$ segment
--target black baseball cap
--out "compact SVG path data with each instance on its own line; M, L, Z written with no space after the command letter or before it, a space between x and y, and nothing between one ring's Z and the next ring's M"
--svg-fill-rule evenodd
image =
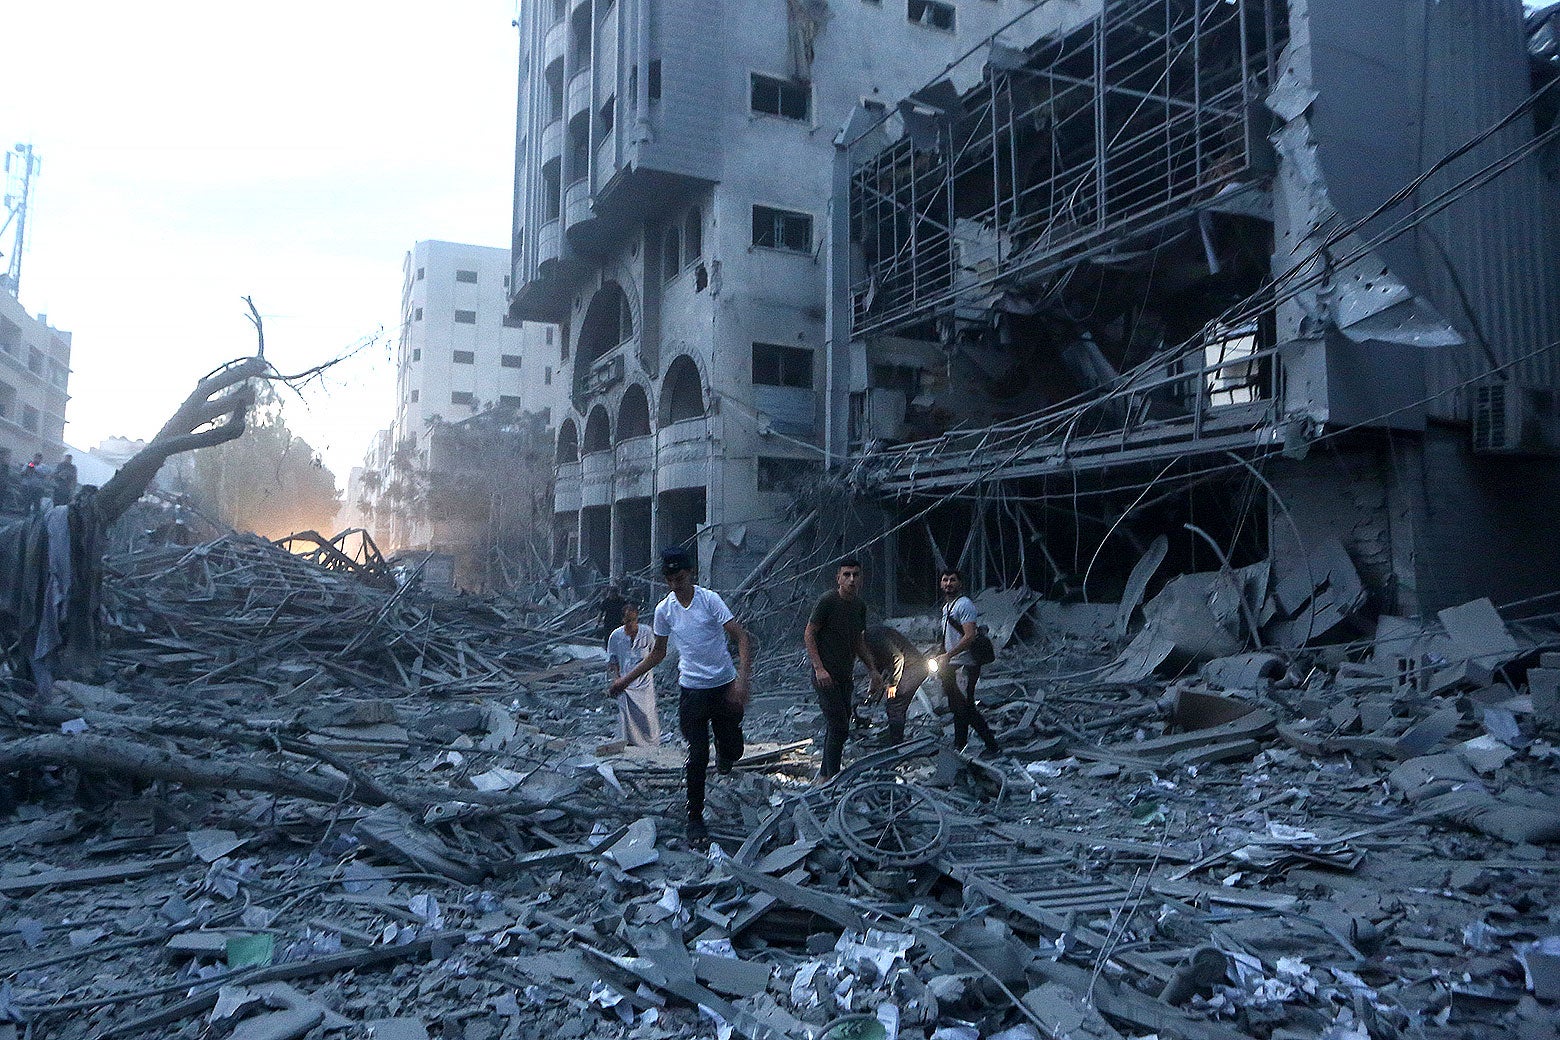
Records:
M692 557L686 548L680 546L664 547L661 552L663 574L669 574L682 570L690 570L694 569Z

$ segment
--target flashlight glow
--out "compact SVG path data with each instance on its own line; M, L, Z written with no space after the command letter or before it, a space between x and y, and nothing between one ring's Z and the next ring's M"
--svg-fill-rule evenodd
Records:
M928 659L928 668L931 673L936 673L939 667L937 658L933 657Z

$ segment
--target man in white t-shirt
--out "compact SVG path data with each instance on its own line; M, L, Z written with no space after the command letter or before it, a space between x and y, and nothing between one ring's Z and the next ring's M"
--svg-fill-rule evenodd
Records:
M941 618L944 652L934 658L954 720L954 749L962 751L966 745L970 728L974 728L991 754L999 754L1000 750L995 734L980 712L975 699L975 689L981 669L968 649L978 635L977 609L963 590L962 576L956 568L944 568L939 576L939 585L945 600Z
M619 738L636 747L658 747L660 735L653 675L646 673L617 695L619 707ZM613 630L607 640L609 680L615 680L630 671L648 656L654 646L650 629L639 624L639 606L626 602L621 608L622 625Z
M662 572L670 592L656 608L653 623L654 644L646 658L610 686L611 693L620 693L663 661L670 640L679 652L679 729L689 745L685 772L688 796L688 839L700 843L709 837L703 814L711 732L715 743L717 772L728 774L743 754L742 720L749 697L751 649L748 635L719 595L694 583L693 559L685 548L675 547L662 550ZM727 637L738 641L738 662L733 664Z

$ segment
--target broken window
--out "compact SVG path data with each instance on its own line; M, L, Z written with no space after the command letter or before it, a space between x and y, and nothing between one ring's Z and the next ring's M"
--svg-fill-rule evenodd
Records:
M759 492L784 491L806 481L817 474L819 468L818 464L809 460L779 457L770 457L760 456L757 460L757 476L756 487Z
M650 62L647 82L649 98L653 100L659 100L662 94L662 64L660 60L654 60Z
M425 270L422 266L416 269L415 280L420 281L424 279L425 275Z
M474 393L466 391L454 391L451 395L451 403L457 405L471 405L474 401Z
M478 282L477 272L466 270L457 270L455 273L455 281L458 283L465 283L474 284Z
M907 17L910 22L946 31L953 31L955 27L956 12L953 5L939 0L907 0Z
M1216 338L1204 346L1205 386L1209 405L1214 407L1252 402L1260 398L1260 363L1251 356L1257 352L1257 325L1249 324L1237 328L1219 327L1215 329Z
M812 218L809 214L756 205L752 209L752 246L807 253L812 251Z
M768 386L810 389L813 385L813 351L809 349L762 343L753 343L752 348L752 381L755 386Z
M522 359L521 355L505 354L501 356L501 367L507 368L520 369L522 366Z
M500 406L518 409L522 406L522 400L519 396L509 395L501 395L499 400Z
M37 408L30 405L23 405L22 426L30 432L37 433L39 429L39 424L40 414Z
M615 95L611 95L599 109L599 121L600 133L602 137L612 132L615 124L615 110L616 102Z
M474 364L475 360L475 356L474 351L464 350L455 350L453 353L453 363L469 365Z
M454 313L454 322L461 324L476 324L476 312L473 310L463 310L457 309Z
M750 103L751 111L756 114L767 114L798 121L809 121L810 115L811 83L804 80L788 80L751 73Z
M423 317L423 307L417 307L414 311L414 321L421 321Z
M409 401L412 403L418 403L420 399L420 389L412 389L409 394Z
M421 348L413 348L411 361L416 362L420 362L422 352Z

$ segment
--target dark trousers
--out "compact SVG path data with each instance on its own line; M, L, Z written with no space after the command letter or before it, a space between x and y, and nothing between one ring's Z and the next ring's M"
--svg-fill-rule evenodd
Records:
M886 699L886 710L888 722L892 732L902 738L910 705L914 695L929 676L924 665L907 666L897 682L890 690Z
M814 686L823 718L825 730L820 775L823 779L829 779L840 771L843 749L848 734L852 711L853 691L853 679L842 680L831 675L834 679L833 687L821 687L814 678Z
M977 664L945 668L941 673L944 692L954 719L954 749L962 751L968 742L969 730L972 726L991 751L998 751L998 744L994 733L979 711L975 699L975 688L981 669Z
M744 714L743 707L728 700L732 684L728 683L705 690L680 687L679 710L679 728L688 745L688 755L685 771L688 796L689 819L702 819L705 800L706 775L709 764L709 748L712 730L718 759L726 763L734 763L743 756L744 740L741 726Z

